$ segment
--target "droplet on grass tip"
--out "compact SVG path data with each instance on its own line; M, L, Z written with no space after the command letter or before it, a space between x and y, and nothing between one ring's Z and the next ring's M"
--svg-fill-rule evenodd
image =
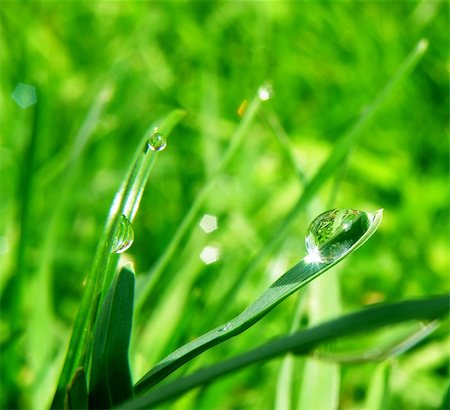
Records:
M118 228L117 233L114 239L112 249L112 253L122 253L129 249L133 243L134 239L134 231L131 223L123 214L120 219Z
M167 145L166 137L159 133L157 127L155 127L152 132L148 140L148 147L152 150L157 152L160 151L164 150Z
M271 85L269 84L267 84L260 87L259 88L257 92L258 94L259 99L262 101L266 101L270 99L273 95L273 90Z
M306 258L306 262L313 262L330 263L342 256L346 252L366 233L374 220L376 214L352 209L334 209L325 212L316 217L310 225L306 233L305 242L308 254ZM376 212L383 212L381 210Z
M26 84L19 83L14 90L11 97L20 107L24 109L30 106L35 104L37 102L36 89L34 86Z

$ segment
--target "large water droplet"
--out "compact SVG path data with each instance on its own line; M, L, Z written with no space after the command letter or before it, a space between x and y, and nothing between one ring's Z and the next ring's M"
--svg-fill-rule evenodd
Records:
M148 140L148 146L151 150L156 151L162 151L167 145L166 137L164 137L160 132L159 134L158 129L159 128L155 127L152 132Z
M129 249L133 243L134 239L134 231L131 223L123 214L120 219L118 228L117 233L114 239L112 247L112 253L122 253Z
M334 209L325 212L316 217L310 225L306 234L305 242L308 253L306 260L309 262L318 262L327 263L332 262L341 256L354 245L364 234L368 230L374 219L374 214L367 212L350 209Z

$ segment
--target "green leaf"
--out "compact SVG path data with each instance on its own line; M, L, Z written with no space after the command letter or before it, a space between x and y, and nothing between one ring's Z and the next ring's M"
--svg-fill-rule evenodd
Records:
M102 306L95 326L89 389L89 400L90 408L108 408L131 397L133 389L128 357L128 353L132 324L134 292L134 273L126 268L122 268L117 278L113 284Z
M166 384L121 405L119 409L138 409L149 408L163 402L174 398L196 387L208 384L218 378L258 362L266 361L289 352L299 355L308 353L324 342L359 333L373 331L385 326L413 320L433 320L443 317L448 313L450 306L450 295L446 294L420 300L410 300L393 303L387 303L372 305L359 311L276 340L243 354L223 362L198 371L190 375Z
M367 230L359 237L352 238L354 244L333 261L308 263L305 258L283 275L252 304L239 315L227 323L212 330L180 348L160 362L137 383L135 387L137 393L147 390L185 363L209 348L241 333L258 321L282 301L290 295L333 266L361 246L376 230L382 220L382 211L378 211Z
M74 410L76 409L81 410L88 409L88 397L85 372L83 368L79 368L76 372L68 389L67 398L68 408Z
M91 343L93 327L96 319L98 307L104 297L104 289L108 289L111 285L118 261L118 255L111 252L121 219L124 215L131 223L136 213L145 187L158 154L147 149L147 140L156 125L160 133L167 136L186 113L182 110L174 110L162 120L149 127L137 147L127 175L124 179L111 207L104 230L98 244L96 254L92 268L87 278L85 292L75 321L69 346L64 364L53 401L52 408L62 408L64 404L64 393L77 367L82 364L87 370L89 363L89 354Z

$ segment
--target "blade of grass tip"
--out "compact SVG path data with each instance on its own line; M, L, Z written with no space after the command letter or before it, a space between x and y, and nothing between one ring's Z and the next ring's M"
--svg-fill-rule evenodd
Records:
M375 369L374 373L369 384L369 388L363 410L382 410L390 408L389 403L389 392L390 394L389 384L391 365L388 361L377 365Z
M402 63L393 76L360 117L353 127L339 140L328 157L320 167L314 176L309 180L295 205L264 247L260 250L241 274L234 288L225 295L224 300L232 301L237 294L236 290L240 287L242 282L258 268L266 256L276 248L298 216L315 196L316 193L341 165L350 150L358 141L364 130L370 123L389 97L418 62L424 54L428 46L428 42L422 38ZM225 306L222 313L227 314L227 307ZM232 306L231 302L226 306Z
M435 320L447 315L450 305L450 294L445 294L424 299L410 300L398 302L372 305L361 310L279 339L218 364L205 368L185 377L168 383L119 406L120 409L141 409L148 408L175 398L180 395L194 388L211 383L212 381L225 375L259 362L266 361L290 352L297 355L309 353L323 343L343 337L347 337L358 333L375 331L383 327L413 320Z
M376 213L365 231L352 232L355 238L347 238L354 244L331 262L308 262L306 257L276 281L252 304L239 315L225 324L214 329L178 349L159 363L136 384L135 389L138 393L150 388L185 363L206 350L244 331L258 321L287 297L342 260L362 245L371 237L378 227L382 218L382 210Z
M258 93L250 103L236 131L232 137L229 145L217 169L211 176L197 195L195 200L179 225L169 244L152 269L147 275L147 279L143 281L141 289L137 289L137 296L136 309L137 315L142 309L146 302L151 299L151 294L153 287L173 256L192 223L204 201L212 190L220 177L223 171L229 164L235 155L242 143L259 109L262 99Z
M119 190L115 197L98 245L92 268L87 278L85 291L74 325L66 357L51 408L62 408L64 404L65 390L75 370L81 361L85 361L84 365L87 370L89 359L87 355L93 326L97 313L97 308L104 295L103 289L110 287L119 256L112 252L115 239L117 235L122 216L133 219L139 204L140 199L151 169L158 153L149 150L148 139L156 128L167 138L173 128L186 113L182 110L175 110L147 130L138 145L127 175L123 181Z
M30 312L30 321L29 352L28 356L31 360L33 374L41 375L33 386L33 396L34 408L39 408L42 401L42 389L41 382L45 381L44 371L50 369L48 365L49 355L54 349L54 339L48 337L54 327L54 321L52 309L53 304L52 291L52 267L55 245L58 239L58 229L61 225L68 199L71 195L76 177L80 164L80 158L85 147L96 126L105 106L111 94L109 89L105 89L97 95L75 137L70 154L64 177L60 184L61 189L58 197L52 206L52 212L49 218L38 265L37 275L29 287L30 300L41 300ZM49 395L53 392L44 392Z

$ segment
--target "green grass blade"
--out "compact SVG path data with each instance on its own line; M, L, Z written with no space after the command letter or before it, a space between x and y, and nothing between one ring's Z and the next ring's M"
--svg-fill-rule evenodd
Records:
M76 372L70 385L68 388L67 396L68 408L71 410L83 410L88 409L88 397L86 380L86 376L83 368L79 368Z
M120 406L121 409L138 409L149 408L163 402L174 398L196 387L210 383L215 379L253 364L271 359L290 352L299 355L309 353L322 343L342 337L376 330L386 326L414 320L433 320L443 317L448 313L450 306L450 293L430 298L372 305L361 310L322 324L273 341L251 351L210 367L200 370L193 374L162 386Z
M198 194L194 202L185 216L164 252L156 263L155 266L149 274L146 282L142 284L142 289L138 289L136 305L136 311L140 312L147 300L151 299L151 292L154 285L173 256L197 214L200 208L216 184L223 171L234 157L242 143L258 111L261 104L260 96L256 95L251 102L248 107L239 126L231 139L229 146L216 170L210 177Z
M376 368L370 383L369 384L369 389L364 407L364 410L384 410L390 408L389 403L389 384L391 365L387 361L382 363L378 364Z
M375 232L381 221L382 211L375 213L375 217L367 231L355 240L354 245L332 262L323 262L309 263L304 259L281 277L252 304L238 316L225 324L214 329L182 347L177 350L159 363L136 384L136 392L141 392L147 390L185 363L204 351L244 331L262 318L277 305L287 297L346 257L368 240L371 235Z
M130 398L133 392L131 375L128 358L128 353L132 324L135 279L134 273L126 268L122 268L103 303L97 321L95 325L91 368L89 384L89 402L91 408L108 408Z
M86 289L75 322L67 354L51 408L62 408L64 403L65 390L75 370L80 364L88 365L88 350L98 306L104 296L103 289L110 287L119 255L111 253L115 236L118 231L120 219L124 214L132 222L140 201L144 187L158 154L147 149L147 141L149 135L157 125L159 132L167 137L172 130L185 114L183 110L175 110L161 121L149 127L137 147L134 158L128 173L116 195L107 219L106 224L98 244L97 250L92 269L87 278Z
M333 409L337 408L338 403L340 380L340 371L338 363L328 363L312 358L307 358L303 370L303 375L299 397L298 409L310 408L325 409ZM331 275L328 277L320 277L309 285L309 310L310 326L323 322L339 315L341 311L337 275Z
M394 92L403 80L415 66L425 53L428 45L427 40L421 40L408 55L391 78L349 131L342 136L335 146L333 150L320 167L314 176L308 180L302 193L290 212L265 246L252 260L246 269L240 276L240 281L225 295L224 300L233 300L237 290L245 279L258 268L264 259L280 242L285 236L290 227L298 220L298 216L315 197L317 193L327 180L338 172L350 151L362 136L364 131L369 125L376 115Z

